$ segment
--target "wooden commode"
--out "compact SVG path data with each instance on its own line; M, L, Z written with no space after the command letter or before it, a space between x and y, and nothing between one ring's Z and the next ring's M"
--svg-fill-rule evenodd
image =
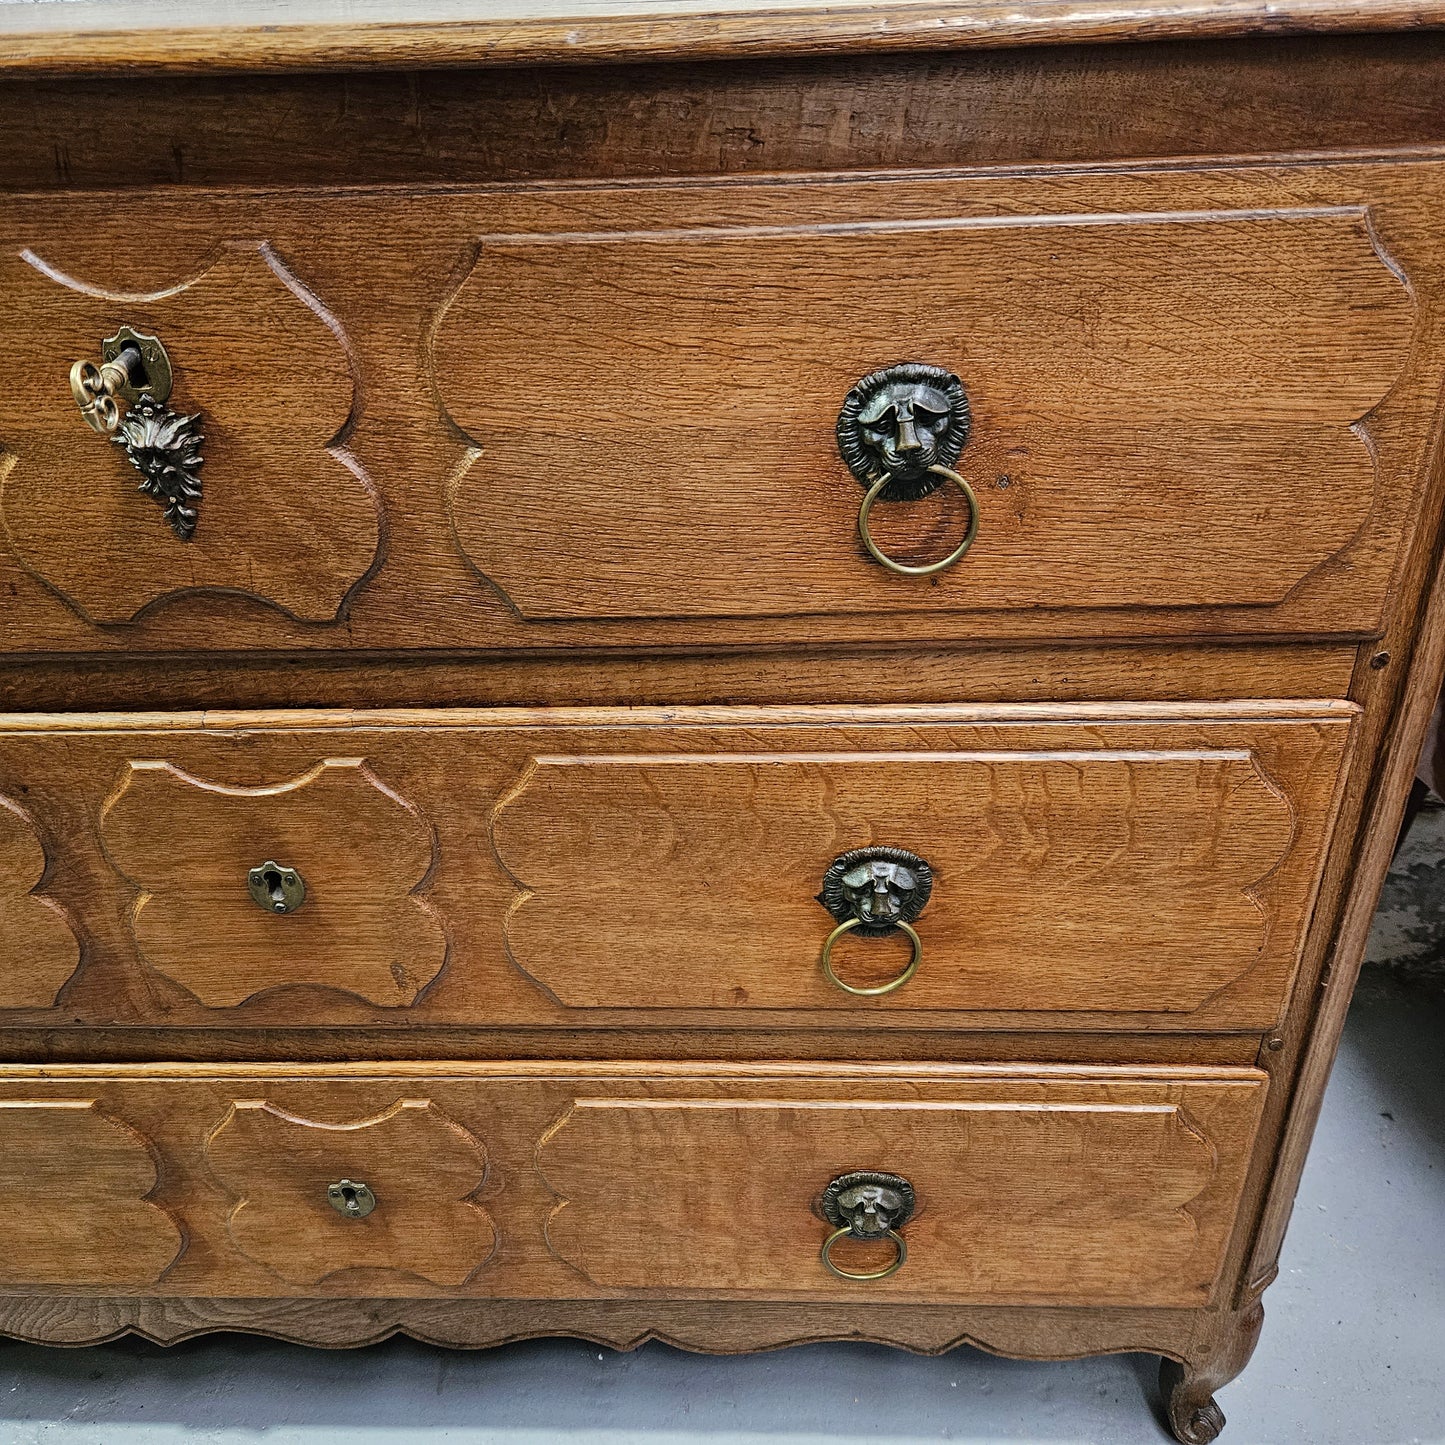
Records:
M1040 1357L1155 1351L1174 1435L1196 1445L1224 1424L1212 1395L1247 1362L1445 656L1441 407L1445 365L1445 0L971 0L237 1L0 5L0 304L6 327L0 465L0 1334L62 1344L240 1329L333 1346L404 1332L461 1346L553 1333L732 1352L833 1337Z

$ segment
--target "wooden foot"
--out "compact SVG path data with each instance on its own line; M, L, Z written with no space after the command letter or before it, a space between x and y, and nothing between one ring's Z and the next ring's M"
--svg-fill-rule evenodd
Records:
M1167 1358L1161 1361L1160 1384L1168 1426L1181 1445L1208 1445L1218 1437L1226 1421L1213 1395L1242 1371L1254 1351L1263 1322L1263 1306L1258 1300L1237 1316L1218 1340L1213 1351L1201 1359L1182 1363Z

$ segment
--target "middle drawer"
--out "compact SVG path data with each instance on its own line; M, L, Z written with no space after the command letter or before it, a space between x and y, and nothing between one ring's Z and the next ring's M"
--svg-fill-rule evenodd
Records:
M1344 702L1172 706L594 710L9 719L0 724L0 1016L7 1023L313 1026L366 1024L791 1026L1135 1027L1255 1031L1276 1021L1298 961L1337 799L1355 708Z

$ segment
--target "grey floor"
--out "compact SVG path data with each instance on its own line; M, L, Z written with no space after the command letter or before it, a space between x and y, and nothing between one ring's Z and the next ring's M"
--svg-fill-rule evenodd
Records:
M0 1344L0 1443L108 1445L421 1445L537 1445L561 1439L598 1445L812 1445L841 1441L905 1445L931 1441L1140 1445L1169 1439L1153 1415L1156 1360L1129 1356L1045 1365L998 1360L965 1349L931 1360L860 1345L809 1346L760 1356L714 1360L654 1344L624 1355L570 1341L533 1342L480 1353L445 1352L401 1339L358 1351L324 1352L223 1335L166 1350L131 1340L79 1351ZM1445 931L1445 812L1425 817L1391 878L1371 949L1376 959L1357 994L1276 1283L1267 1293L1265 1333L1251 1368L1220 1396L1233 1445L1403 1445L1445 1441Z

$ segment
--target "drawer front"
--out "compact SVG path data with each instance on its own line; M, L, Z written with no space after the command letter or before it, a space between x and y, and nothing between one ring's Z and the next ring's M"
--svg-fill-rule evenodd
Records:
M1424 165L934 181L757 183L552 193L322 194L27 198L7 203L0 231L0 284L15 357L0 408L0 498L7 596L0 646L19 651L268 647L417 648L851 640L1146 634L1365 635L1376 629L1419 500L1442 356L1416 319L1440 231L1421 195L1445 193L1445 170ZM108 442L83 420L66 378L73 363L121 351L126 328L165 347L176 429L164 445L136 401ZM175 461L197 492L169 498L156 459ZM870 553L858 523L875 478L887 482L869 513ZM976 530L954 566L914 576L951 555ZM172 502L195 515L188 541Z
M73 724L15 719L0 732L0 795L25 801L7 815L49 846L54 873L38 889L33 861L9 876L9 909L27 900L60 937L0 943L14 954L6 1022L32 1025L51 1016L68 927L90 942L80 969L59 986L66 1023L269 1024L652 1024L889 1026L956 1020L969 1026L1260 1029L1276 1021L1300 954L1351 735L1352 705L1265 703L1172 708L704 709L645 712L198 716Z
M1259 1071L1013 1069L938 1065L903 1071L881 1066L600 1066L538 1064L356 1069L67 1068L0 1078L0 1156L7 1238L0 1289L167 1295L613 1297L664 1290L670 1296L1201 1307L1211 1299L1234 1224L1267 1082Z

